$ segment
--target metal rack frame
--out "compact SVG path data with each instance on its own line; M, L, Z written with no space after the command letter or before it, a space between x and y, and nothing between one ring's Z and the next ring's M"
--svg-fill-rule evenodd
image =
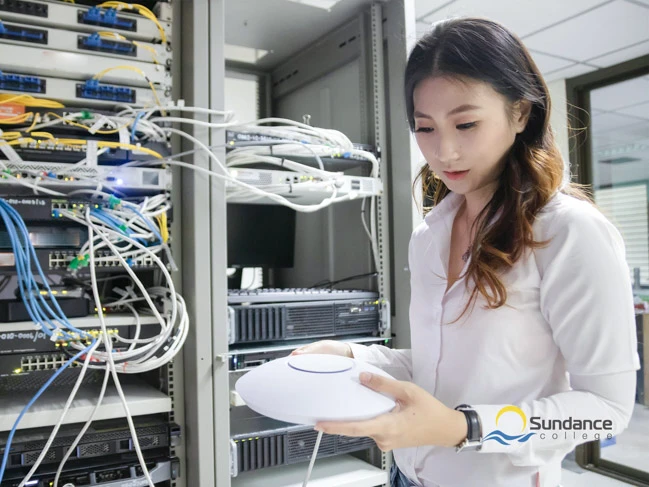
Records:
M226 241L221 229L225 228L225 190L222 182L185 171L175 180L181 182L181 229L184 251L182 255L182 282L192 323L191 331L184 349L185 431L187 466L183 473L183 482L187 485L230 487L230 444L227 318ZM379 200L377 206L379 245L379 293L393 303L393 314L397 317L396 328L386 330L382 335L389 338L396 329L398 337L409 337L407 313L409 294L409 277L397 272L405 255L407 267L407 245L417 215L409 194L415 164L411 159L411 138L407 127L400 79L392 74L404 71L409 43L415 39L414 0L391 0L369 5L367 11L359 16L358 23L362 40L358 48L366 61L361 73L361 83L366 87L361 98L363 142L369 142L381 148L380 174L389 189ZM175 60L180 57L182 94L186 104L223 110L225 69L224 48L224 0L190 0L183 3L182 16L174 22L176 38L180 37L182 46ZM224 160L225 130L208 130L194 126L190 132L204 143L214 146L216 155ZM368 460L385 470L391 467L391 454L374 451L368 452ZM199 152L187 159L205 168L214 164ZM404 212L414 217L398 220L393 216ZM340 63L331 52L326 64ZM400 339L399 346L407 346L409 340ZM408 161L410 170L404 171L403 160ZM263 88L269 92L270 75ZM407 180L407 197L401 195ZM390 83L386 83L385 74L390 72ZM401 198L392 200L398 191ZM194 148L183 146L182 151Z

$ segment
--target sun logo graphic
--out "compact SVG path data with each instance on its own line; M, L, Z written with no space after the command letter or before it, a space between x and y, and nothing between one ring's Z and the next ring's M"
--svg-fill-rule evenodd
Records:
M483 442L490 440L494 440L503 445L509 446L514 441L521 443L526 442L537 433L532 433L516 435L509 435L499 429L497 429L487 434L483 439ZM527 425L527 418L524 412L517 406L510 405L501 408L496 417L496 425L497 427L502 416L508 413L513 413L521 417L522 423L521 433L523 433Z

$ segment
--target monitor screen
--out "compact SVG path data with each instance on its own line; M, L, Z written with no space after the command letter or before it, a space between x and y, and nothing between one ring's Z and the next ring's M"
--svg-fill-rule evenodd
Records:
M292 209L277 205L233 204L227 204L227 231L228 253L228 267L238 268L249 267L280 268L293 267L294 257L296 214Z

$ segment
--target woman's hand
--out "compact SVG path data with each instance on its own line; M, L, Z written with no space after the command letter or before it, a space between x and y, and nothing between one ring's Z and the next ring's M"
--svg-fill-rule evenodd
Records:
M290 355L311 354L327 354L345 356L345 357L354 358L351 348L348 344L332 340L324 340L312 343L299 348L293 351Z
M467 437L467 422L463 413L449 408L423 389L413 383L394 380L373 374L363 373L360 375L361 383L373 390L384 393L396 399L397 405L391 412L366 421L352 422L319 422L314 428L325 433L356 437L372 437L382 451L427 445L454 447Z

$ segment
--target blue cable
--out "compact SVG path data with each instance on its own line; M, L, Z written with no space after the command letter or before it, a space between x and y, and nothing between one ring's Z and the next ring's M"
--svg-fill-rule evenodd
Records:
M27 252L22 271L23 278L27 275L28 291L26 295L36 311L35 315L40 315L41 319L36 322L42 325L42 319L48 322L53 328L57 328L50 319L47 314L42 314L38 308L34 303L34 291L41 306L55 319L64 324L70 329L82 335L86 334L71 325L65 316L52 292L47 280L38 261L38 258L29 238L29 233L20 215L9 205L5 201L0 201L0 205L10 212L13 217L13 222L21 231L24 243L25 244L17 246L22 254L24 250L23 246L27 248ZM34 264L52 301L58 313L54 312L41 294L40 289L34 278L30 262L30 253L34 260ZM16 232L13 228L9 232ZM18 237L18 242L22 243ZM68 338L72 337L66 334Z
M81 336L87 336L84 332L71 325L54 296L38 260L35 250L29 238L29 232L19 213L1 197L0 200L0 214L4 221L11 239L15 257L17 274L18 273L21 296L29 314L33 321L38 324L48 336L52 336L51 329L59 328L51 320L49 316L64 324L68 329L77 333ZM41 293L41 289L34 279L31 262L32 258L39 275L56 311L52 309ZM50 315L43 313L37 304L37 300L42 308ZM43 325L43 320L51 326L50 330ZM64 332L65 338L73 338ZM23 237L16 233L17 228ZM35 291L37 299L33 297Z
M136 132L136 128L138 123L140 119L145 113L144 111L140 111L135 118L131 128L131 142L133 143L135 142Z
M1 484L9 457L10 447L18 425L26 413L35 402L42 394L56 379L60 374L74 362L78 360L81 356L89 352L97 341L93 339L93 342L85 349L79 352L54 373L52 377L42 386L21 412L15 422L9 434L6 445L0 468L0 484Z
M158 231L153 224L138 211L137 208L132 207L128 207L129 209L135 213L144 221L147 226L158 239L161 245L162 243L163 245L163 241L162 237Z

